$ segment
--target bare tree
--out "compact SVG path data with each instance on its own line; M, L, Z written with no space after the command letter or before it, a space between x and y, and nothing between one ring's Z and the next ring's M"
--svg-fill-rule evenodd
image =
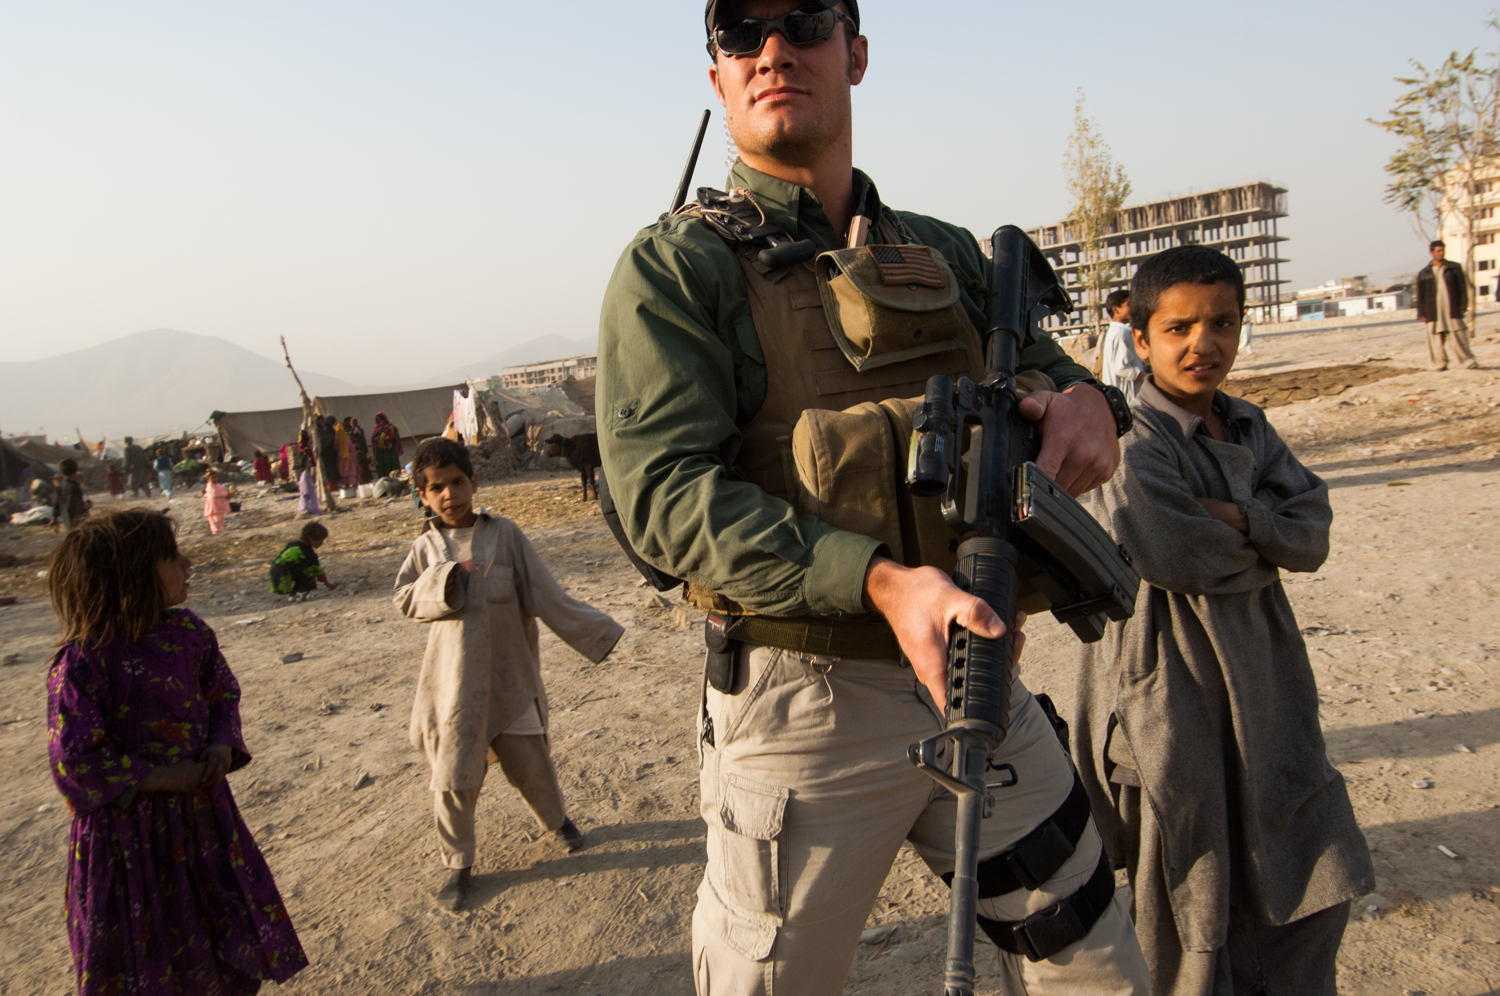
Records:
M1069 193L1075 203L1066 221L1071 237L1081 243L1078 279L1085 296L1084 309L1093 316L1096 335L1103 324L1102 305L1110 284L1119 277L1119 264L1108 256L1106 241L1131 190L1131 185L1122 167L1114 162L1111 149L1099 133L1096 123L1084 115L1084 94L1080 89L1074 112L1074 127L1063 162Z
M1391 110L1389 119L1370 121L1405 140L1384 168L1390 177L1384 201L1412 214L1415 227L1425 240L1439 238L1448 218L1456 215L1467 232L1467 249L1463 264L1471 286L1474 282L1476 224L1480 216L1481 175L1495 165L1500 153L1500 54L1487 52L1482 63L1475 49L1463 56L1455 50L1434 70L1413 59L1414 75L1395 79L1406 88ZM1500 32L1500 17L1491 15L1485 26ZM1470 319L1472 325L1478 296L1470 294Z

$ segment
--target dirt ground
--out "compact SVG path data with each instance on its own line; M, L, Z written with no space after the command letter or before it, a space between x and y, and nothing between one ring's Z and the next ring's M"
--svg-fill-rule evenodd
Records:
M407 499L324 517L333 534L323 560L341 590L295 606L267 596L266 563L296 531L291 500L249 499L224 536L208 537L194 497L172 503L185 548L198 564L189 606L211 622L243 687L244 730L255 762L230 778L238 801L270 863L313 964L284 988L291 993L691 994L688 929L705 846L698 811L692 719L701 684L697 614L640 586L591 503L579 502L576 477L535 473L481 491L481 503L519 522L564 586L628 626L612 658L595 667L543 631L544 672L553 704L554 751L573 816L588 835L588 848L568 857L539 837L520 800L496 774L481 799L478 877L471 910L457 916L436 911L429 897L441 880L422 761L404 735L425 633L393 612L389 584L420 521ZM1355 908L1340 959L1343 993L1475 996L1500 991L1500 636L1496 623L1500 461L1500 314L1481 316L1477 371L1428 372L1421 331L1411 323L1260 336L1237 370L1244 393L1267 398L1273 421L1308 465L1330 482L1336 514L1332 557L1320 572L1285 579L1318 672L1330 756L1346 777L1378 871L1378 895ZM0 595L19 595L19 604L0 609L0 653L20 660L0 669L0 914L0 994L61 996L72 988L61 898L68 816L46 774L45 678L56 627L38 574L54 541L43 529L0 527L0 552L23 562L0 571ZM883 943L861 946L846 992L881 996L939 991L947 891L903 850L869 921L892 931ZM1043 617L1030 624L1024 680L1067 704L1077 647L1068 631ZM981 992L994 994L993 953L981 956Z

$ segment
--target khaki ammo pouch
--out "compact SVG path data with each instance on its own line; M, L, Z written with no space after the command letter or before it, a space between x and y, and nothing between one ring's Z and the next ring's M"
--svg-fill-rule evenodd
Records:
M837 344L855 369L862 372L939 353L978 346L977 335L960 302L958 282L939 251L923 245L876 245L820 253L813 264L828 326Z
M923 403L922 397L860 404L840 412L811 409L804 412L794 427L791 443L796 485L793 502L801 513L813 515L833 526L880 540L890 550L892 558L907 566L934 566L950 573L956 565L955 534L942 518L940 498L916 498L905 483L912 433L912 419ZM1037 390L1056 390L1055 385L1045 373L1031 372L1018 376L1018 393L1022 398Z
M905 484L913 417L923 402L922 397L863 403L842 411L807 409L798 420L789 443L794 470L792 503L800 514L812 515L835 527L879 540L894 560L909 567L934 566L950 574L956 565L956 534L943 520L940 499L914 497ZM756 615L724 595L689 583L683 597L700 609L727 617L724 633L730 639L805 653L847 658L901 659L899 645L888 625L878 616L783 618ZM1018 376L1018 393L1022 398L1037 390L1056 390L1054 382L1043 372L1028 372ZM1047 601L1023 592L1019 608L1029 612L1047 609Z

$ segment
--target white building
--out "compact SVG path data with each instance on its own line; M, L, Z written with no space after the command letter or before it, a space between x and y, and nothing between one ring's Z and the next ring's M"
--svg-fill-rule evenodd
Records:
M597 355L586 355L501 369L497 379L500 387L510 388L530 386L542 386L595 377L597 370Z
M1332 280L1320 286L1296 291L1294 295L1295 314L1287 314L1284 307L1281 321L1316 320L1327 318L1356 316L1385 311L1394 311L1412 307L1411 290L1403 284L1381 288L1369 287L1366 276L1355 276Z
M1477 290L1479 304L1494 300L1496 279L1500 273L1500 245L1496 245L1496 233L1500 231L1500 217L1495 216L1500 203L1500 166L1481 171L1482 179L1476 180L1471 196L1466 190L1461 177L1455 177L1442 204L1443 222L1440 237L1445 243L1446 258L1464 266ZM1469 270L1470 232L1470 211L1473 215L1473 267Z

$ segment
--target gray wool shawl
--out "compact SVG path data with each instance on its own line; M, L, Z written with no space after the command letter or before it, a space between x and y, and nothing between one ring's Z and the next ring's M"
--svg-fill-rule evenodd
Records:
M1201 419L1176 405L1148 379L1133 408L1135 427L1123 440L1123 463L1113 479L1088 498L1090 510L1128 552L1143 580L1132 619L1110 625L1102 642L1084 646L1074 711L1073 748L1110 855L1122 861L1128 840L1110 781L1139 784L1161 830L1160 841L1141 840L1137 847L1160 847L1159 859L1141 862L1165 879L1154 894L1170 896L1170 910L1137 910L1137 917L1173 922L1184 950L1212 952L1226 943L1232 880L1237 899L1268 924L1282 925L1371 891L1374 872L1341 775L1328 761L1319 723L1317 688L1302 637L1278 571L1310 572L1327 558L1332 515L1326 484L1301 465L1255 405L1217 392L1213 407L1226 427L1226 441L1214 440ZM1210 516L1195 497L1235 502L1249 519L1248 536Z

